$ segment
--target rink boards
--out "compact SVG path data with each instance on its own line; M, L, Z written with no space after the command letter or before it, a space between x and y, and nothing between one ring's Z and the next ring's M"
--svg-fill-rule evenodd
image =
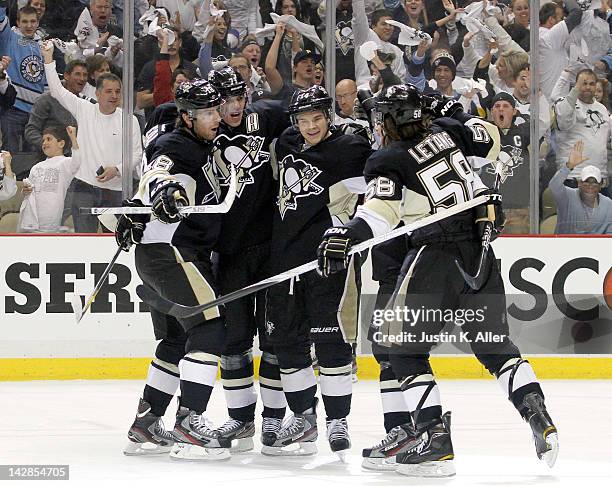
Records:
M122 253L107 286L103 287L87 316L77 326L70 305L71 294L89 295L116 248L114 238L110 236L2 236L0 295L1 334L0 345L0 380L144 378L155 344L146 307L138 299L134 290L139 281L133 262L133 253ZM508 315L512 338L529 358L542 378L612 378L612 239L605 237L503 237L493 243L506 285ZM433 366L442 378L480 378L488 375L474 358L468 355L466 346L444 344L437 348ZM359 344L359 376L365 379L378 377L378 366L369 355L367 341ZM365 314L378 286L370 278L369 260L364 267L363 301Z

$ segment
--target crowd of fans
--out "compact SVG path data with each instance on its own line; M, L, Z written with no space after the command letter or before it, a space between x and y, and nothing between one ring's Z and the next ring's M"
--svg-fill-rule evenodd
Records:
M541 231L563 233L612 233L611 164L612 119L609 105L612 75L612 0L559 0L542 2L539 12L531 12L529 0L336 0L335 32L325 32L326 1L316 0L179 0L135 0L134 80L135 112L132 159L122 165L121 74L123 59L123 0L0 0L0 97L3 177L0 200L22 200L17 231L60 231L97 232L97 220L78 213L79 206L120 206L123 177L136 181L142 152L141 130L155 107L172 101L178 84L230 64L247 82L249 104L265 97L289 101L296 90L323 83L330 76L336 84L336 125L370 125L368 99L386 85L409 81L425 92L435 90L461 101L464 110L491 120L499 128L503 153L496 165L487 160L475 168L484 181L492 184L497 170L503 166L502 186L508 233L530 233L530 153L539 155ZM530 138L531 69L538 66L538 141ZM530 24L532 15L538 16L538 60L530 57ZM335 44L336 70L332 74L323 65L325 43ZM374 144L381 142L374 128Z

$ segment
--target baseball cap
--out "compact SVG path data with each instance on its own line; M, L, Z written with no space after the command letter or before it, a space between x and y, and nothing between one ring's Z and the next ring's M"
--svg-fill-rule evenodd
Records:
M502 91L494 96L492 100L491 107L493 107L497 101L504 101L508 102L514 109L516 106L516 100L511 94Z
M303 60L310 58L314 61L315 64L318 64L321 60L321 55L314 51L310 50L301 50L295 55L293 63L296 65Z
M585 181L590 178L594 178L598 183L602 183L602 175L600 169L592 165L588 165L582 169L580 177L581 181Z

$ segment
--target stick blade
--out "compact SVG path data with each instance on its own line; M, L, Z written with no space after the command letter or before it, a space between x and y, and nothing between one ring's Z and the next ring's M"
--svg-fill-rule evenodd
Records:
M474 276L469 275L461 266L458 260L455 260L455 263L458 269L466 283L474 290L478 291L482 286L484 282L482 282L482 273L478 273Z
M71 301L72 306L75 318L77 325L81 320L84 314L83 311L83 304L79 295L75 293L76 294L72 294Z

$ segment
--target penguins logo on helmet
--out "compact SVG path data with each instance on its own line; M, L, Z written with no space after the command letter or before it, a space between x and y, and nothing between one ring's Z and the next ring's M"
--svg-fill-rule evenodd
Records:
M292 155L288 155L283 160L279 162L279 179L281 183L280 192L277 202L282 220L288 210L297 210L297 199L314 195L320 195L324 189L313 181L321 174L320 170L300 159L295 159Z
M220 134L215 138L213 149L213 154L215 162L215 167L219 177L221 186L229 186L230 176L229 164L234 165L237 175L237 189L236 193L239 198L247 185L253 184L255 180L253 172L270 160L270 154L262 150L265 141L264 137L256 136L237 135L231 138L224 134Z

